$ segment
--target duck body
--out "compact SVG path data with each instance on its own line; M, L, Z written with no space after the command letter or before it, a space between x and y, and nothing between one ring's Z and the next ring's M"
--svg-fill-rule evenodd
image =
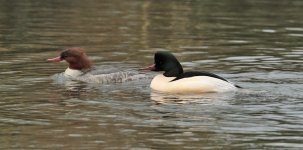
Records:
M165 76L161 74L154 77L150 85L151 88L157 91L172 93L198 93L217 92L221 92L232 91L237 89L234 85L230 83L217 78L212 77L208 76L195 76L186 78L182 78L177 80L173 80L177 78L175 77L165 77Z
M148 78L143 74L141 74L135 71L124 71L112 72L114 71L106 72L106 73L102 70L93 69L89 70L82 70L84 71L73 69L67 68L63 74L63 76L67 79L76 80L89 83L107 84L114 83L121 83L136 80Z
M90 61L83 48L70 48L63 50L58 57L47 59L47 61L52 62L60 62L64 60L68 63L68 67L62 74L66 79L77 80L90 83L96 83L105 84L114 83L118 83L135 80L146 78L146 76L135 71L126 71L110 72L104 73L104 70L101 70L95 67L94 68L91 61Z
M183 68L179 62L171 53L167 52L157 52L154 57L155 63L148 67L144 69L155 71L164 71L164 73L159 75L155 76L151 82L150 87L154 90L162 92L173 93L198 93L217 92L221 92L234 91L241 87L236 85L217 75L212 73L206 72L183 72Z

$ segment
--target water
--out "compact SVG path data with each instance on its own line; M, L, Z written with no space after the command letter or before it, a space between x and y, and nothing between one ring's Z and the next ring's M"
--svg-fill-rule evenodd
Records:
M200 1L191 0L185 1L142 1L138 0L126 1L99 1L95 0L85 1L74 0L60 1L16 1L0 0L0 7L0 114L0 149L152 149L302 149L303 132L302 101L303 28L302 13L303 2L299 0L279 1L264 0L260 1L237 0L217 1L210 0ZM186 70L201 70L216 73L246 88L236 93L214 93L199 95L178 95L153 92L148 86L155 73L146 73L149 78L138 81L103 85L78 82L66 85L52 79L53 75L65 71L66 63L52 64L44 60L59 54L60 50L69 47L84 47L96 66L135 70L153 63L153 54L159 50L169 50L177 56Z

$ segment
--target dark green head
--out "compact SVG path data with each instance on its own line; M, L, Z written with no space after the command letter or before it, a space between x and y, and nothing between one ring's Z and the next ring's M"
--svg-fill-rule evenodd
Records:
M159 51L155 53L154 60L155 65L153 71L164 71L164 76L169 77L176 77L181 74L183 73L183 69L181 65L174 55L173 55L169 52L163 51Z

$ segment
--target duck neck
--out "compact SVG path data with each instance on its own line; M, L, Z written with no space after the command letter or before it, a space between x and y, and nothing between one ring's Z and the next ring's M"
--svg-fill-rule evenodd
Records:
M69 68L75 70L82 70L83 69L83 65L80 63L69 63Z
M183 69L181 65L180 64L177 66L172 68L172 69L165 71L163 75L167 77L177 77L182 74L183 74Z
M89 61L81 61L73 63L69 62L69 67L70 69L79 70L86 70L91 68L92 67L92 63Z

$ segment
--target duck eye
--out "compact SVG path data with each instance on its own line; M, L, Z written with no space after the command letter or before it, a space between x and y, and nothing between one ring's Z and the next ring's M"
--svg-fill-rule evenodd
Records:
M63 59L67 58L68 57L68 53L64 52L63 52L60 57Z

